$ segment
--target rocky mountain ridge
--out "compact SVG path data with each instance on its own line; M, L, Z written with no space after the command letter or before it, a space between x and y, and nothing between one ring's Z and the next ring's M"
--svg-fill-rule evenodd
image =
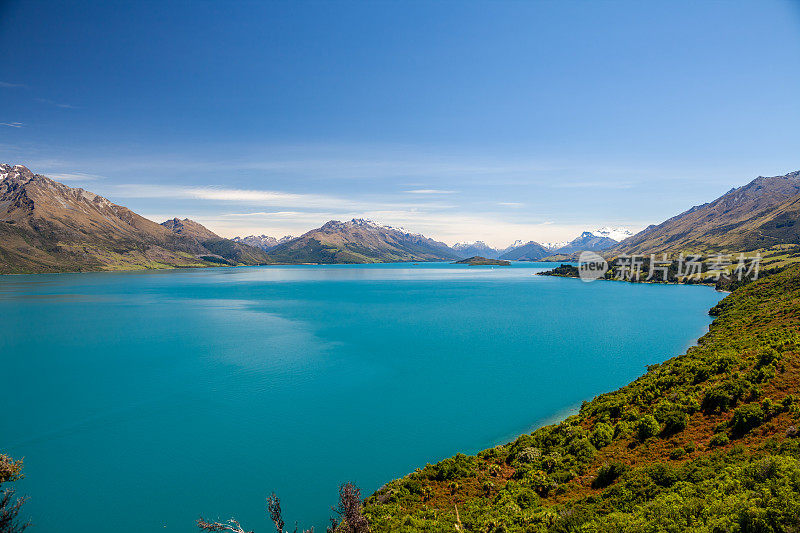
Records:
M784 244L800 244L800 235L797 223L800 216L800 170L780 176L766 177L760 176L743 186L734 188L715 200L696 206L657 225L651 226L612 249L611 253L640 254L674 252L742 252Z
M235 258L225 256L207 248L196 239L183 236L103 197L80 188L72 188L39 174L35 174L23 165L0 164L0 273L52 272L208 266L216 264L236 264ZM259 261L254 258L246 260L246 264L255 264ZM267 261L266 255L259 258Z

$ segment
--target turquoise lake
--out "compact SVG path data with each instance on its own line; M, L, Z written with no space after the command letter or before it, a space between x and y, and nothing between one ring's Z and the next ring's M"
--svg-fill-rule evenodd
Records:
M506 268L439 264L300 266L21 276L0 276L0 360L3 377L3 413L0 419L0 450L25 459L26 478L17 487L31 498L25 506L39 533L191 532L196 518L238 518L246 528L261 533L275 530L264 513L264 498L274 490L281 499L287 523L323 530L341 482L353 479L367 495L387 481L458 452L473 453L562 417L596 394L617 388L645 372L646 366L680 354L708 330L708 309L724 296L707 287L595 282L532 275L549 265L520 263Z

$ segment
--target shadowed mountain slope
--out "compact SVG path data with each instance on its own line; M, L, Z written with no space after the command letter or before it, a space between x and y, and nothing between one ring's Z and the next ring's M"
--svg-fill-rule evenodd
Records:
M497 259L502 251L491 247L482 241L474 241L476 242L464 243L458 243L452 246L453 250L465 258L470 258L474 256L479 256L491 259Z
M534 241L530 241L526 244L511 248L500 255L499 259L505 260L528 261L535 261L552 254L552 252L540 244Z
M161 224L178 235L193 240L212 254L221 258L232 264L245 264L250 265L271 263L270 259L262 249L221 237L198 223L189 219L183 219L173 218ZM215 260L206 256L206 260Z

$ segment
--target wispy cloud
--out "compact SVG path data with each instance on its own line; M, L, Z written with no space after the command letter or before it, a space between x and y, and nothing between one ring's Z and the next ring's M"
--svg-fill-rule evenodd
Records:
M599 189L627 189L632 188L636 183L630 181L602 180L604 181L573 181L555 182L550 186L557 188L576 188Z
M0 87L5 88L23 88L27 86L23 84L22 84L0 81Z
M70 104L57 102L49 99L37 98L36 101L61 108L68 109L76 109L76 106Z
M414 194L429 195L449 194L453 194L458 191L451 190L428 189L417 189L413 190L408 190L403 192Z
M20 128L24 126L24 124L19 122L0 122L0 125L10 127L16 128Z
M94 181L105 178L102 176L92 174L76 172L74 173L66 173L48 174L48 178L49 177L55 180L62 181Z
M505 207L515 208L519 208L523 207L524 204L519 202L497 202L497 205Z
M454 206L442 202L410 203L395 203L366 198L360 200L320 194L303 194L280 191L207 187L166 186L149 184L125 184L116 186L114 192L116 196L130 198L165 198L212 201L297 209L325 209L339 212L349 210L362 210L379 208L390 209L394 208L439 209L447 209Z

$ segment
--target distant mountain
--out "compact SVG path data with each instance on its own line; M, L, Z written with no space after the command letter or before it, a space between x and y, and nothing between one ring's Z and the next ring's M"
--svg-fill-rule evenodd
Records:
M551 254L552 252L540 244L534 241L530 241L525 244L520 246L515 246L513 245L504 251L499 257L499 259L506 260L529 261L535 261L543 258Z
M558 241L556 242L544 242L540 243L543 247L551 251L554 251L559 249L570 244L571 241Z
M200 224L187 218L184 219L174 218L161 223L161 225L169 229L174 233L187 237L199 240L220 239L222 238L220 237Z
M593 231L587 232L596 237L604 237L619 242L634 235L633 232L625 228L615 228L606 226Z
M166 228L104 198L79 188L72 188L38 174L21 165L0 164L0 273L50 272L150 268L205 266L231 261L206 248L195 239L175 233Z
M262 249L221 237L198 223L189 219L182 219L175 218L163 222L161 225L171 230L172 232L194 241L210 252L210 255L201 257L206 260L216 262L226 262L230 264L268 264L270 260Z
M580 236L557 249L553 250L556 254L570 254L583 251L602 251L613 247L626 238L630 237L634 234L628 230L620 228L611 228L606 227L596 230L583 232Z
M490 259L497 259L502 251L491 247L482 241L474 241L476 242L457 243L451 248L454 250L465 258L469 258L475 256L479 256Z
M509 251L515 248L517 248L525 245L531 241L520 240L515 240L510 246L500 251L504 253Z
M746 185L733 189L714 201L694 207L658 225L649 227L615 247L611 252L641 254L667 252L744 252L780 244L800 244L800 230L798 226L800 215L800 170L782 176L758 177Z
M252 235L244 237L234 237L232 240L239 243L259 248L265 251L268 251L280 244L287 242L295 238L292 236L285 236L279 239L271 236L263 235L257 236Z
M422 261L442 261L460 259L460 255L445 244L418 234L413 234L362 219L355 219L345 222L331 221L319 228L310 231L295 239L277 246L267 253L274 261L282 263L364 263Z

